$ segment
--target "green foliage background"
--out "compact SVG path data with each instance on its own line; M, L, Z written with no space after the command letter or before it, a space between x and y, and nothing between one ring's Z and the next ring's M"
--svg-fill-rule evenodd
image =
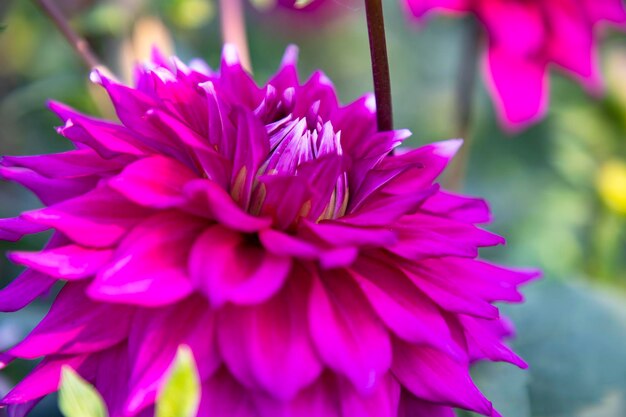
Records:
M507 365L481 364L475 371L476 379L506 417L624 417L626 410L626 217L608 208L600 198L595 184L600 169L610 160L626 161L626 65L615 58L626 54L626 35L612 32L602 48L603 71L607 74L608 94L602 98L590 98L571 80L553 72L551 113L545 120L515 137L501 131L481 80L477 81L472 134L475 139L465 192L489 199L496 221L488 228L508 238L508 247L483 251L485 257L514 266L541 267L546 273L543 281L527 287L527 304L504 308L517 325L518 336L511 342L531 366L526 373ZM96 115L105 110L93 89L89 89L85 70L50 22L28 1L2 0L0 10L0 154L32 154L64 150L70 146L53 132L58 122L45 108L46 99L54 98ZM411 146L454 137L455 81L467 25L463 20L438 18L421 27L407 23L395 0L386 1L396 125L412 129ZM368 46L362 7L358 3L347 3L343 15L317 24L294 17L286 20L250 9L248 15L252 56L257 80L265 81L276 68L285 46L291 42L301 46L301 73L304 78L319 67L334 81L344 103L371 89ZM133 24L142 16L158 16L171 31L178 55L185 60L198 56L216 66L221 52L215 5L210 0L66 0L62 2L74 26L86 36L102 59L119 74L125 71L119 58L123 42L131 36ZM46 300L19 313L0 316L0 349L9 346L30 330L48 308ZM39 205L35 198L15 185L0 183L0 216L7 217ZM29 367L24 363L12 366L1 376L0 391L5 392ZM20 271L4 259L0 260L0 283L5 284ZM42 243L42 238L28 238L16 245L0 244L0 249L37 249ZM55 401L47 400L33 415L54 417Z

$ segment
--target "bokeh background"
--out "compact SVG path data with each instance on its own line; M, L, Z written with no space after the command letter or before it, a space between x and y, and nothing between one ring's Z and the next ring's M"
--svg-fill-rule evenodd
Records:
M579 85L555 72L552 77L552 104L546 120L515 136L501 130L481 78L476 81L471 133L474 140L464 192L489 199L495 216L489 229L506 237L509 245L482 252L485 257L510 265L538 267L544 270L544 279L525 288L526 304L503 308L516 324L518 335L510 342L532 367L526 372L504 364L478 364L474 377L505 417L626 417L626 34L608 30L601 52L607 95L595 99L584 94ZM0 155L46 153L70 148L52 129L59 123L45 107L46 99L60 100L94 115L112 116L103 93L88 83L86 70L53 26L31 1L21 0L0 0ZM72 25L90 41L98 55L115 73L127 78L133 61L144 58L153 42L187 60L198 56L217 66L221 46L216 0L58 0ZM473 23L462 19L436 18L420 26L408 23L396 0L385 0L396 122L396 126L412 129L411 146L454 137L457 130L455 126L456 81L460 66L472 65L460 59ZM286 44L295 43L301 47L301 76L306 77L315 69L322 68L334 82L344 103L372 89L366 28L362 2L355 0L330 0L335 9L313 15L261 12L251 7L247 10L252 58L257 80L263 83L277 67ZM0 350L8 347L28 332L47 310L49 300L45 300L16 314L0 314ZM23 189L5 182L0 183L0 217L8 217L39 206L39 202ZM32 365L18 362L0 375L0 393L5 393ZM39 249L46 237L42 235L13 244L0 243L2 255L9 249ZM0 259L0 285L8 283L20 270L4 258ZM53 397L41 403L33 416L58 417Z

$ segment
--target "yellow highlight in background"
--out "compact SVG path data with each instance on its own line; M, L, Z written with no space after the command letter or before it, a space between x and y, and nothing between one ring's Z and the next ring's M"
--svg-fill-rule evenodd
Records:
M606 163L601 167L597 180L597 185L600 196L606 205L613 210L621 214L626 215L626 162L618 160L613 160Z

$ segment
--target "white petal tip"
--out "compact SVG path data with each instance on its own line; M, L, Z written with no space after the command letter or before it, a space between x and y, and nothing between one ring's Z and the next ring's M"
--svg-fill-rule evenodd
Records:
M435 144L435 151L434 153L440 156L448 158L452 157L456 154L463 144L463 139L452 139L446 141L440 142Z
M229 66L239 65L240 63L239 55L236 46L232 44L225 44L223 50L222 58L225 63Z

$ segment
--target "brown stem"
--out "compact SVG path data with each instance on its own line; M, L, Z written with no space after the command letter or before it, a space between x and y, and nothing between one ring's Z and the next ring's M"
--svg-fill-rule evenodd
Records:
M365 0L367 22L371 56L374 87L377 111L377 122L379 131L388 131L393 129L392 101L390 75L387 50L382 0Z
M54 2L50 0L35 0L36 3L53 22L88 68L98 67L102 66L99 60L91 50L86 40L81 37L71 28L62 12Z
M444 182L444 186L448 189L454 191L460 191L464 184L468 164L473 143L473 138L470 132L474 94L478 68L478 60L481 36L479 26L472 21L468 21L469 29L466 39L466 43L462 48L460 60L457 85L456 108L456 115L457 137L464 139L464 143L449 168L447 177Z
M252 72L252 69L248 45L246 30L244 7L241 0L220 0L220 17L223 42L231 44L235 46L238 52L240 61L242 65L247 71Z

